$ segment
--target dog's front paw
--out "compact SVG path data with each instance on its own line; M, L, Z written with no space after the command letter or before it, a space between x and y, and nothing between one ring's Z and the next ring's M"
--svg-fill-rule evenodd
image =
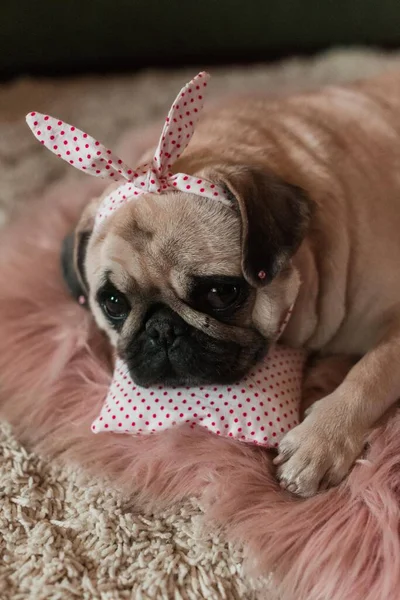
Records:
M351 431L350 428L331 420L328 415L323 415L318 409L320 403L316 403L314 408L303 422L287 434L280 443L278 456L274 460L274 464L278 466L277 474L281 487L301 497L309 497L321 490L337 484L345 477L362 450L365 436L358 431Z

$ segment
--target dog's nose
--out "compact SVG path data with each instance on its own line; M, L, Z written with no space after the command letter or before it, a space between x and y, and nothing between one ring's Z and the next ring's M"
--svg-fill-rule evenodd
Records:
M170 323L155 322L151 324L147 329L148 336L155 341L162 344L167 345L171 345L176 338L176 334L174 326Z
M149 338L158 345L169 347L173 344L177 337L181 336L185 333L186 325L184 321L170 309L166 308L162 308L154 313L148 320L146 324L146 331Z

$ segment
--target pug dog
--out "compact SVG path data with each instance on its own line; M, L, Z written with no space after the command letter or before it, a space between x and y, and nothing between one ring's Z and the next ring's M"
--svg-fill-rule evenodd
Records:
M204 114L187 149L173 167L173 171L199 176L225 187L231 200L230 206L188 193L143 194L138 201L128 202L112 214L97 232L93 232L94 215L102 197L88 205L72 237L65 243L63 257L64 273L75 296L85 294L97 325L107 334L116 354L128 364L131 376L139 385L195 385L232 382L240 378L267 352L292 304L293 312L281 339L287 346L306 348L313 356L304 380L305 402L309 405L304 421L282 439L275 462L281 486L304 498L341 481L362 451L370 430L400 395L400 288L400 73L392 73L368 81L280 98L243 98Z

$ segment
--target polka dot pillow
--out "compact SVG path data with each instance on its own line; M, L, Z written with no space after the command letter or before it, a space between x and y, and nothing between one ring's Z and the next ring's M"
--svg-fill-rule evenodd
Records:
M126 433L139 435L154 434L169 428L184 424L194 427L203 427L214 434L269 447L277 447L283 435L298 424L301 395L302 374L305 360L305 351L291 349L277 344L271 350L263 362L255 366L243 380L231 385L202 386L194 388L167 387L160 385L153 388L142 388L135 384L130 377L126 366L122 361L117 361L113 381L100 415L92 424L93 433L107 432Z

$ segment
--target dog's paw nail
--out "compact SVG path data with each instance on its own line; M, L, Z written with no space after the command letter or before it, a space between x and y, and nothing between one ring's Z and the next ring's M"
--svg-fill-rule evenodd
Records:
M280 454L273 459L273 464L275 465L279 465L283 463L284 461L284 455L282 454Z
M292 492L290 493L295 493L297 490L297 485L293 483L291 484L286 487L287 491Z

